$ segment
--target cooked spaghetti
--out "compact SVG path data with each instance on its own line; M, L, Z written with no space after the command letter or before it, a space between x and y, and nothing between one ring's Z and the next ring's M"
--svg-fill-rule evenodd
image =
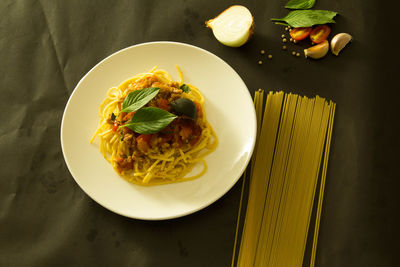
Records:
M110 162L117 173L130 182L141 185L156 185L191 180L199 177L207 171L207 165L204 159L205 156L215 150L218 140L215 133L207 120L204 108L204 99L201 93L195 86L188 84L183 84L182 73L178 68L180 82L174 82L168 72L155 68L148 72L139 74L124 82L120 86L109 89L106 97L100 106L100 120L98 128L90 141L91 144L97 136L100 140L100 151L106 160ZM159 92L144 105L143 109L153 108L165 112L175 117L170 123L155 133L147 133L135 132L135 128L129 127L139 111L124 112L124 107L126 100L132 92L156 88ZM187 113L179 111L175 104L183 99L194 107ZM189 177L185 177L199 161L204 166L199 173Z

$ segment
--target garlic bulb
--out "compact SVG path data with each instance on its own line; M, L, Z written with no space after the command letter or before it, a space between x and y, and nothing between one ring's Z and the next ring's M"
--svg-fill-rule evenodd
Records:
M318 59L324 57L327 53L329 50L329 42L326 40L323 41L323 42L313 46L309 48L304 50L305 57L309 57L314 59Z
M227 46L233 47L237 47L241 46L246 43L253 33L254 21L253 17L249 10L245 7L240 5L235 5L230 7L213 19L206 21L206 26L212 29L214 35L217 40L223 44Z
M334 55L338 56L340 51L352 40L352 36L350 34L346 33L339 33L332 38L331 43L331 51Z

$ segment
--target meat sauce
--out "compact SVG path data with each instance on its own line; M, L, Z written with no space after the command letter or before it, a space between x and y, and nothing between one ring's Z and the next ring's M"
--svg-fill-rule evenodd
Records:
M145 156L148 152L156 153L163 153L173 148L181 148L184 152L194 146L199 140L203 129L198 124L196 120L183 116L179 116L165 128L159 132L154 134L140 134L136 133L127 127L122 127L120 134L121 141L124 142L129 149L126 153L119 155L117 162L119 171L133 169L133 161L143 161ZM161 108L169 112L174 113L171 107L170 103L175 100L182 97L182 92L177 82L172 82L168 84L163 83L154 76L150 76L129 85L128 90L132 91L150 87L156 87L160 88L159 92L146 106ZM121 112L119 116L113 120L110 118L109 123L113 125L113 130L117 131L118 127L129 121L133 117L134 112L127 113ZM194 102L197 110L197 115L200 119L203 114L199 103ZM121 98L120 106L123 100Z

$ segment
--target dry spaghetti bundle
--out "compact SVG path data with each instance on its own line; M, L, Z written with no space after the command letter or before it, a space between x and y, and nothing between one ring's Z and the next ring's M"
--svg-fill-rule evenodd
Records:
M303 262L316 189L319 177L321 177L312 251L310 263L314 266L316 247L329 152L335 108L335 103L328 101L321 97L309 98L281 92L268 94L262 119L261 120L263 97L263 91L258 91L255 95L255 103L259 124L258 137L251 167L249 195L246 213L236 266L301 266ZM235 265L235 249L232 265Z

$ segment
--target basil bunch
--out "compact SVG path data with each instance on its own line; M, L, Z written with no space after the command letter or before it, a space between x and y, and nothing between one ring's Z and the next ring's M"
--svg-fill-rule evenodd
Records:
M316 1L317 0L290 0L285 6L285 8L292 9L309 9L313 7Z
M153 134L158 132L163 129L173 121L177 116L165 110L159 108L153 107L143 107L157 95L160 89L160 88L153 87L151 88L146 88L134 91L128 94L124 100L122 104L121 112L132 112L136 111L131 120L125 124L119 127L127 127L137 133L142 134Z
M271 20L280 25L290 26L294 28L303 27L310 27L316 25L321 25L329 23L335 23L334 18L337 14L337 12L330 11L326 10L308 10L313 7L316 1L317 0L290 0L285 6L286 8L291 9L297 9L288 13L285 17L281 18L272 18Z
M153 134L158 132L163 129L173 121L177 116L165 110L159 108L151 107L145 107L137 111L129 122L123 126L127 127L137 133L144 134Z
M333 19L337 14L337 12L330 11L324 10L294 10L284 17L279 19L275 18L270 19L273 21L277 21L277 24L288 26L295 28L300 27L310 27L314 25L321 25L329 23L336 23Z
M183 92L188 93L191 91L189 86L185 84L182 84L180 87L180 88Z
M146 88L134 91L128 94L124 100L122 104L122 108L121 112L133 112L139 109L145 105L158 94L160 88L154 87L150 88Z

